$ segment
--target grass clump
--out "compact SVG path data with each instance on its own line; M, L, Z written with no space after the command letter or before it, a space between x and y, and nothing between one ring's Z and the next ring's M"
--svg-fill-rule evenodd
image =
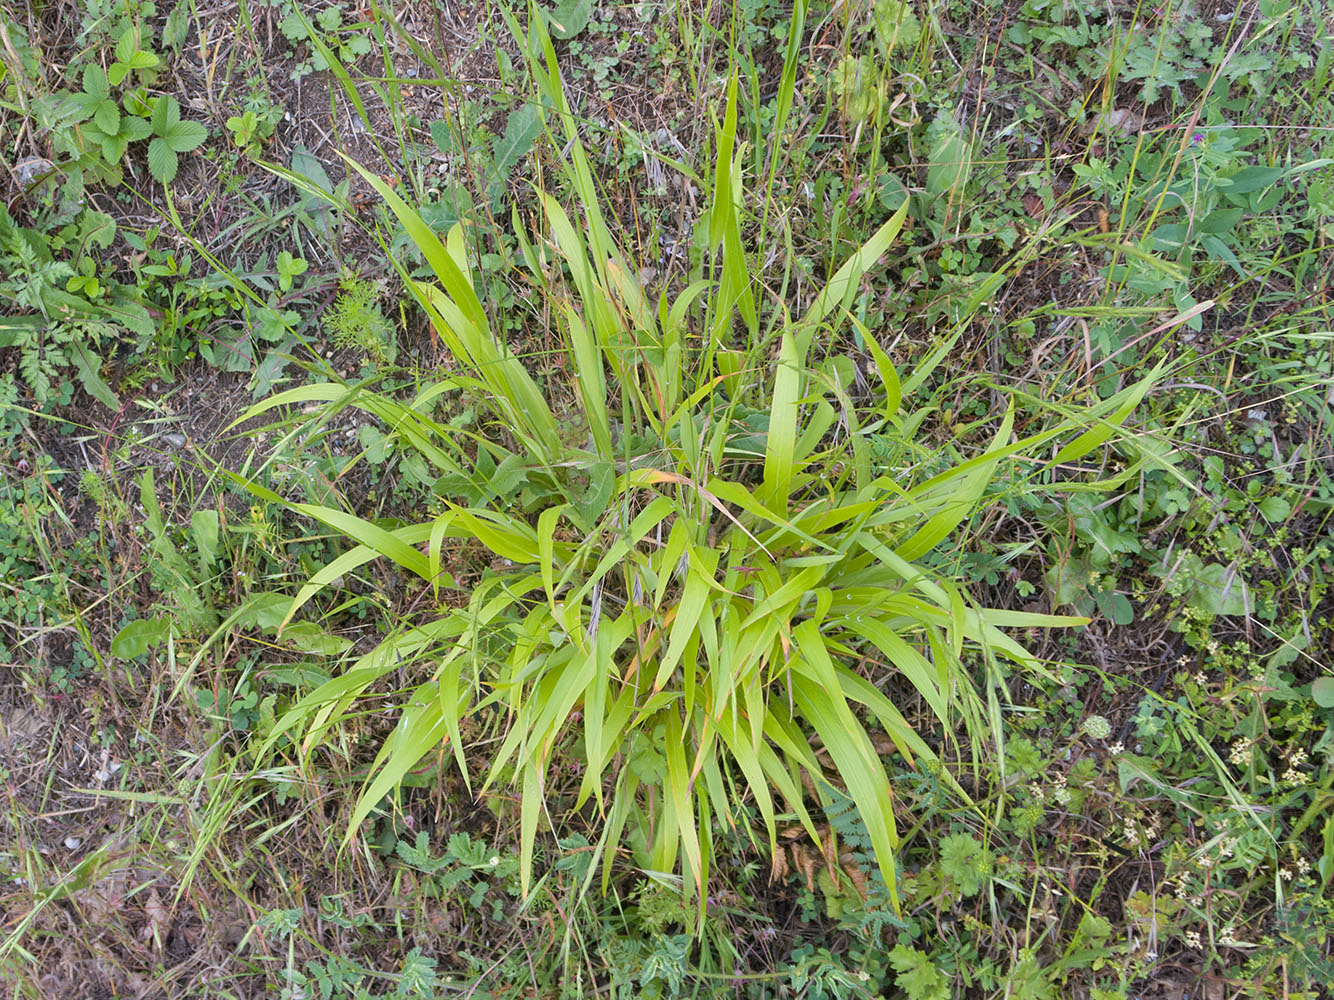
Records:
M776 320L767 335L751 293L753 260L741 247L734 159L735 86L720 137L712 212L701 225L719 277L695 279L675 301L652 305L603 220L548 42L545 87L554 120L570 132L570 184L580 199L581 232L555 198L539 192L549 235L521 250L560 321L560 347L574 399L556 417L558 386L540 387L488 322L458 225L442 245L411 206L362 169L431 266L436 283L407 280L462 371L402 404L364 390L322 384L290 390L250 410L247 418L282 404L322 401L317 420L350 405L382 418L402 444L434 464L444 510L429 520L391 530L342 509L291 504L360 543L310 578L288 612L288 620L332 580L381 555L440 593L445 550L464 541L481 545L495 561L459 607L407 622L280 718L276 733L296 729L306 751L326 739L387 672L423 664L428 678L407 694L352 814L345 844L423 758L444 744L471 783L461 732L465 723L487 726L498 742L480 788L512 787L519 803L521 882L528 892L537 832L558 771L581 775L572 808L596 803L605 886L621 850L640 867L678 878L702 901L713 864L712 838L760 819L777 872L779 814L792 817L828 857L839 852L817 828L820 809L837 793L854 802L887 896L897 907L894 799L880 753L890 750L939 774L940 762L885 688L909 690L948 733L962 720L975 744L1000 739L962 657L1006 658L1025 671L1040 665L1001 628L1068 626L1079 619L979 608L925 557L979 510L999 464L1064 438L1052 464L1076 461L1108 440L1149 386L1146 380L1033 437L1014 439L1012 410L998 412L990 441L924 469L908 421L912 393L945 354L939 350L904 381L867 329L860 329L885 395L883 408L869 414L850 403L853 362L836 354L815 362L810 345L840 327L840 304L898 235L906 205L838 268L802 318ZM498 422L474 436L470 450L432 416L435 398L457 388L483 399ZM490 477L508 481L485 504L473 502L484 456ZM731 332L733 310L748 332L736 343ZM531 487L521 510L513 506L521 482ZM871 434L883 457L871 460Z

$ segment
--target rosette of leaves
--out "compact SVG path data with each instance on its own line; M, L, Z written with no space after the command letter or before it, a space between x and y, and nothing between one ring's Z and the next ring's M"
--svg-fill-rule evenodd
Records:
M148 147L148 164L152 176L161 183L168 184L175 178L178 170L178 154L194 150L208 138L207 129L200 123L180 119L180 106L174 97L167 95L157 99L151 118L151 127L154 137Z
M766 333L752 291L763 261L742 246L736 83L731 84L713 172L712 208L702 220L700 273L674 298L651 301L600 212L595 182L541 21L532 21L546 61L531 60L542 100L569 146L568 176L583 226L551 195L538 194L547 231L534 243L515 220L521 254L554 313L575 405L554 406L486 314L461 226L442 242L416 211L371 172L355 168L378 191L432 269L435 281L404 279L458 365L458 373L405 400L332 382L294 388L252 407L238 422L290 405L319 427L348 406L376 416L398 447L435 467L443 512L418 524L382 524L330 505L291 502L250 480L235 478L255 495L321 521L356 543L309 578L286 613L290 622L318 593L377 558L420 580L432 613L397 628L280 717L268 746L295 731L306 754L331 736L381 677L417 673L355 807L344 844L428 753L451 753L467 781L515 791L521 825L521 887L530 887L534 846L558 774L577 774L573 806L593 804L601 818L604 886L614 857L626 852L641 868L680 875L697 892L710 878L715 836L749 835L748 816L758 817L772 858L778 854L779 817L792 817L823 854L819 811L835 798L855 804L880 873L895 900L893 795L880 748L891 748L906 767L935 756L885 689L896 678L950 731L960 722L981 738L988 712L962 661L970 653L1041 669L1003 629L1068 625L1084 620L980 608L928 556L977 511L1000 462L1045 448L1042 469L1075 460L1108 440L1147 386L1133 387L1032 437L1012 441L1013 416L999 414L990 446L919 474L872 463L866 441L872 433L918 455L908 401L949 345L903 380L870 331L860 327L882 389L874 408L852 405L845 364L812 361L812 342L835 343L841 307L900 232L906 205L842 263L800 318L775 317ZM441 598L449 549L465 541L490 551L495 563L460 602ZM433 415L442 395L469 395L494 421L465 438ZM462 733L499 726L486 774L470 773Z

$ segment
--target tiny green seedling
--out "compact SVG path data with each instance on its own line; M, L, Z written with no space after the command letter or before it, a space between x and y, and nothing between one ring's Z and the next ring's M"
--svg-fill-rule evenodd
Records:
M235 146L248 156L253 157L259 154L262 143L273 135L275 124L275 116L270 112L262 116L255 109L247 109L240 114L229 117L225 124L232 137Z
M276 265L278 273L278 283L281 291L286 292L291 290L294 278L303 274L308 270L309 264L305 259L293 256L289 251L282 251L277 255Z
M118 86L133 73L150 71L159 67L161 63L159 57L151 51L141 48L138 30L130 26L120 37L115 48L116 60L111 66L107 74L111 86Z

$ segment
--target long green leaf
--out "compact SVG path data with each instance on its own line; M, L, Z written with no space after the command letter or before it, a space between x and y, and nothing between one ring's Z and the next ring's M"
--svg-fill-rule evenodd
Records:
M1013 407L1009 407L989 452L993 456L990 462L980 463L962 482L955 486L944 506L927 520L925 524L897 549L898 554L909 561L920 558L942 541L966 518L977 511L998 461L998 450L1008 441L1013 423Z
M348 845L359 829L361 824L389 793L400 786L409 771L434 748L440 745L447 733L438 696L413 705L404 711L393 733L383 746L372 768L376 775L359 796L343 839L343 848Z
M804 358L807 354L810 343L816 331L834 309L840 305L851 291L855 289L864 274L893 244L905 222L910 201L905 199L904 204L856 251L847 259L817 296L797 327L797 340L798 356Z
M810 722L825 745L866 826L876 858L897 912L898 904L893 854L898 839L891 804L891 789L883 768L872 748L868 737L849 709L838 677L814 623L807 621L797 627L793 633L803 655L793 662L792 679L793 697L803 716Z
M765 450L762 500L785 517L792 487L794 455L796 444L802 358L798 351L797 343L790 332L783 332L770 406L768 431Z

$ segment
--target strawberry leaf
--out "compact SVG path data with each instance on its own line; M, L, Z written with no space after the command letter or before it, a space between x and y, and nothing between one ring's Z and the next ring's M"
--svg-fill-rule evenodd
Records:
M120 62L128 62L138 48L138 42L137 33L133 27L129 27L120 35L115 48L116 59Z
M120 133L127 142L140 140L146 138L152 134L152 129L148 121L138 116L128 115L121 120Z
M167 139L160 137L155 137L149 145L148 154L148 163L150 171L154 178L160 182L166 184L172 181L177 173L178 163L176 152L170 146Z
M152 126L154 134L165 138L180 121L180 110L179 105L175 98L168 95L159 98L153 110L152 117Z
M104 132L110 135L118 133L120 129L120 114L115 102L109 99L104 99L96 108L93 117L95 124Z
M174 151L185 152L195 149L207 139L208 133L206 128L197 122L183 121L177 123L163 136Z
M137 51L125 62L128 68L132 70L150 69L155 68L160 65L160 61L157 55L151 52Z
M96 103L106 99L109 95L108 75L97 65L90 64L84 68L82 82L83 88L90 102Z

